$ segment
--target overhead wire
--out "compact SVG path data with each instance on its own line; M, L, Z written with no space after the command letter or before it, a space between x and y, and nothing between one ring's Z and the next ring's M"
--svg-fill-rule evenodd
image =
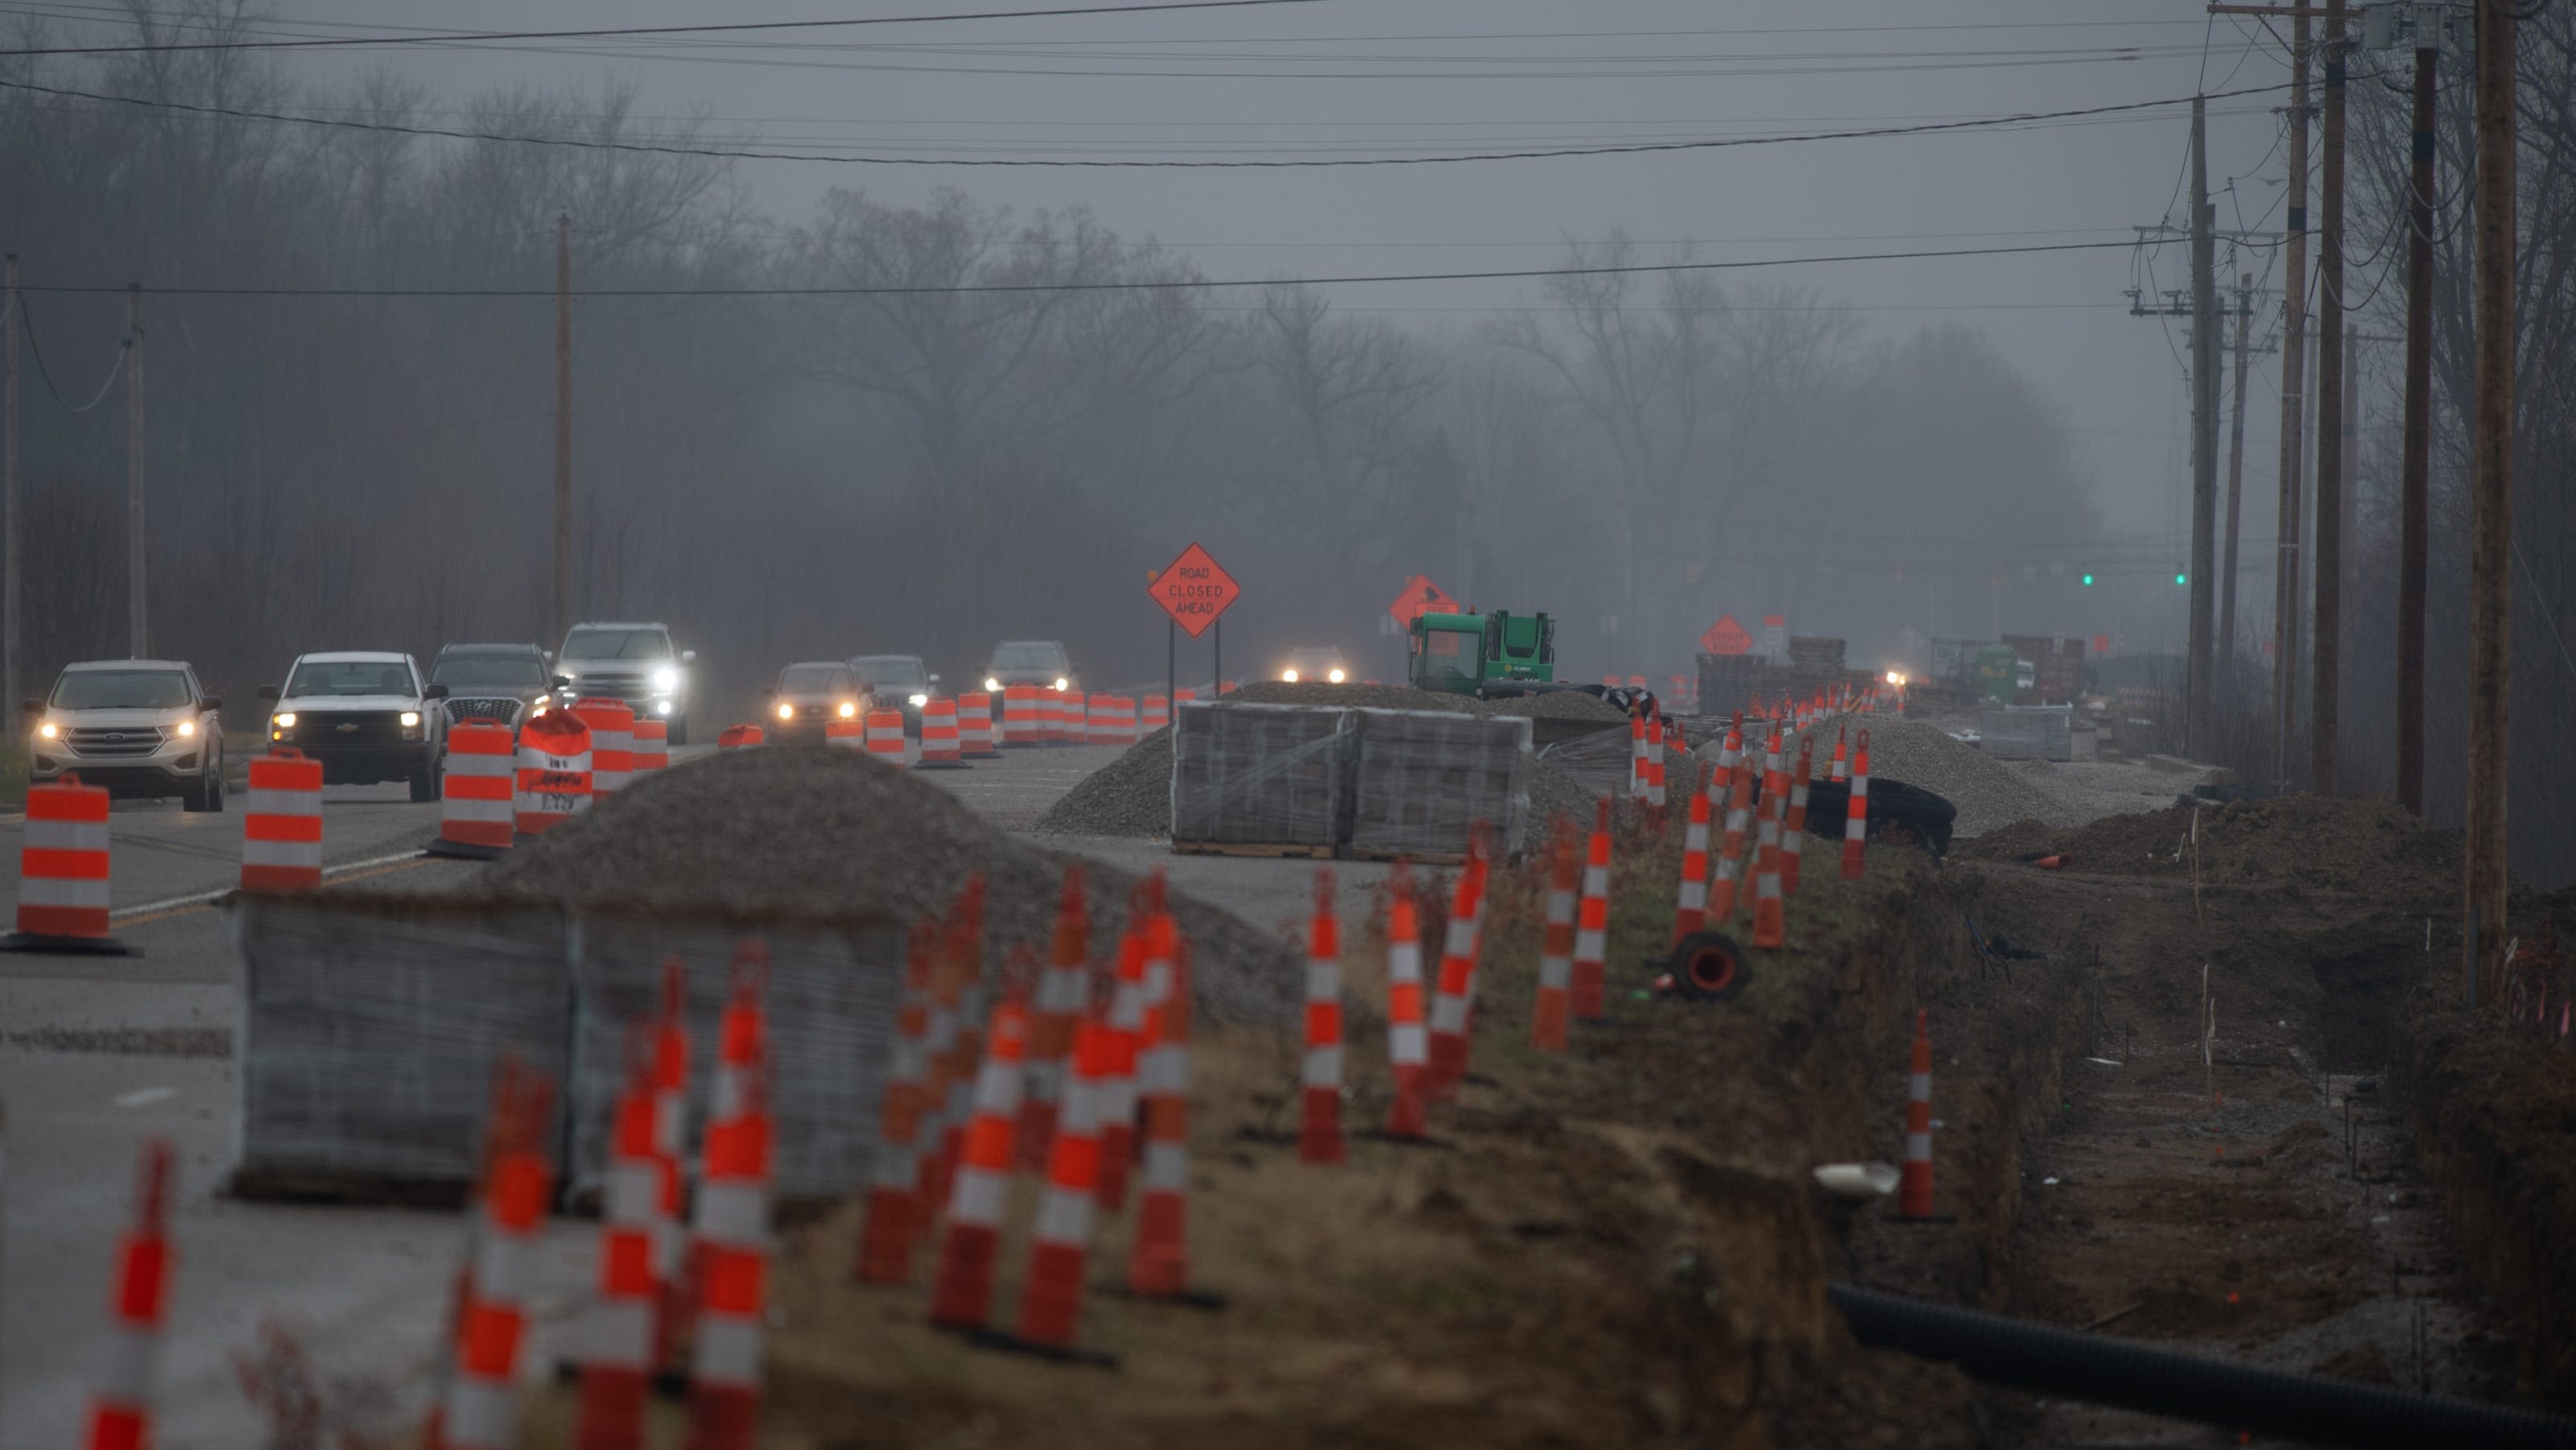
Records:
M40 340L25 298L22 294L18 299L19 317L41 380L54 401L66 411L75 415L90 412L103 403L120 376L132 352L133 338L129 332L121 339L118 352L100 386L88 403L75 406L65 399L51 377L41 349ZM20 287L21 294L32 289Z

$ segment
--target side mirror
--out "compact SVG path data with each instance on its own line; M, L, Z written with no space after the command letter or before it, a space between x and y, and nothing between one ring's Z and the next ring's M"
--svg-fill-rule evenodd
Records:
M569 676L561 674L556 674L550 677L553 685L557 689L569 689L573 682Z
M681 650L679 657L681 664L693 664L698 655L695 650Z
M449 686L442 684L432 684L424 687L421 697L425 700L436 700L448 697L450 690Z
M263 685L257 688L257 697L263 701L274 702L281 698L279 688L272 685Z
M29 714L41 713L44 707L40 699L23 699L21 707L22 711Z
M942 676L935 672L927 674L927 683L934 685L940 683Z
M221 697L209 695L202 698L200 708L204 712L217 712L223 707Z
M554 658L554 652L550 650L546 650L540 649L540 658L551 662Z

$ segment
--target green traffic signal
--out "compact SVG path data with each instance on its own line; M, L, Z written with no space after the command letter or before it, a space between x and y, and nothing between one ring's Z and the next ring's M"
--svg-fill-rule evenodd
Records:
M2092 573L2088 572L2081 575L2081 582L2083 586L2089 587L2093 585L2095 581L2095 577Z
M2174 581L2178 586L2187 584L2187 574L2182 572L2178 572L2175 576Z

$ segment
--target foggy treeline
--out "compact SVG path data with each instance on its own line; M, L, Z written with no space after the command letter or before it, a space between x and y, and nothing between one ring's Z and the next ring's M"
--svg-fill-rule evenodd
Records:
M582 615L667 619L724 687L743 693L786 659L910 649L958 680L999 636L1063 636L1096 683L1159 677L1166 643L1145 575L1196 538L1246 585L1227 627L1228 673L1258 670L1290 644L1338 644L1389 679L1400 665L1377 619L1410 573L1479 606L1553 612L1572 670L1681 671L1716 613L1786 612L1797 632L1851 634L1860 665L1942 607L1940 571L1957 571L1946 634L1988 630L1987 575L2022 542L2078 540L2093 531L2084 480L2051 403L1972 329L1874 330L1825 295L1677 271L1550 277L1497 320L1417 325L1449 293L1382 286L1342 300L1296 285L1208 288L1195 261L1079 208L1037 213L950 189L898 197L836 186L799 214L759 213L726 159L438 138L237 119L14 90L1 93L0 212L30 285L98 285L101 294L31 292L28 313L56 390L76 406L108 371L124 329L124 281L250 293L146 297L152 642L245 694L299 649L541 638L548 632L554 300L401 293L551 288L558 213L574 227L576 570ZM0 79L170 103L580 140L745 141L635 112L629 90L441 96L391 76L328 93L234 53L1 63ZM122 396L77 417L54 405L31 367L26 447L28 647L38 667L123 649ZM1601 233L1568 242L1567 262L1600 268L1689 259ZM878 295L615 296L621 290L928 288ZM257 296L259 288L347 289L384 296Z

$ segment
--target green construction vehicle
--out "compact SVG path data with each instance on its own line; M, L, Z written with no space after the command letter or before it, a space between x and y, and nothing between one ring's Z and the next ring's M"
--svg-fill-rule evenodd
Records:
M1489 698L1567 688L1554 683L1553 620L1545 614L1514 616L1501 610L1488 613L1425 613L1415 617L1410 630L1410 683L1416 689Z

